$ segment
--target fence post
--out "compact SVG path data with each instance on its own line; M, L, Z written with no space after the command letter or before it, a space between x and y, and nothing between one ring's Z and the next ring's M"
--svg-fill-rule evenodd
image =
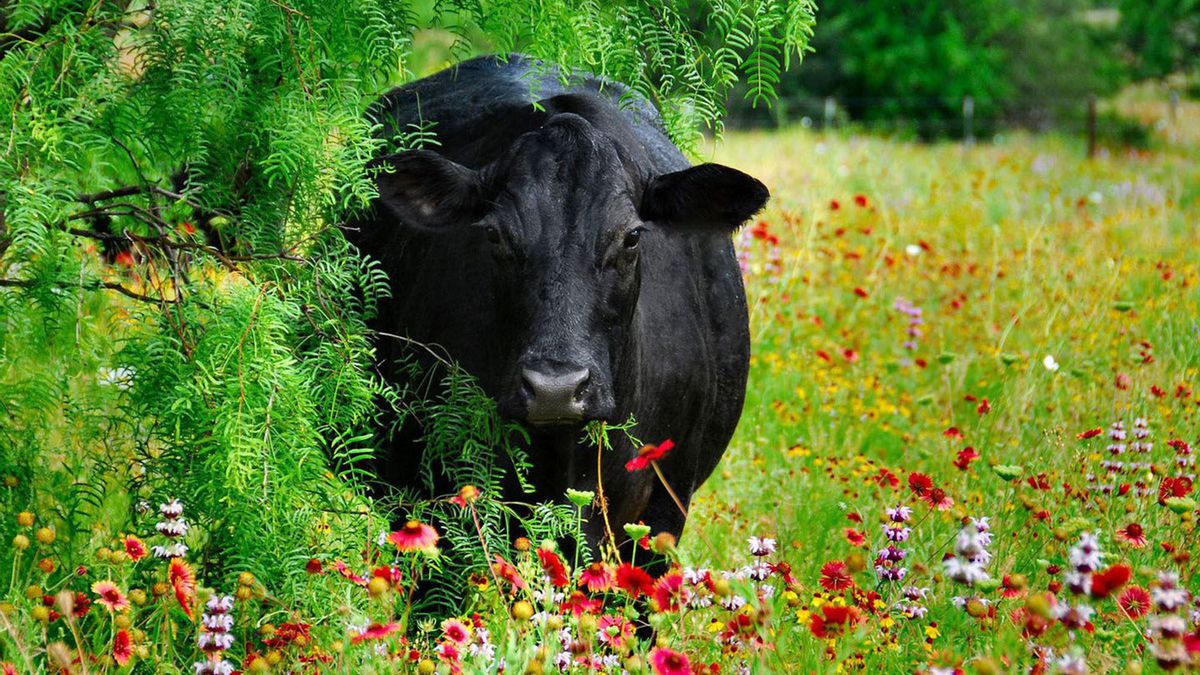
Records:
M1094 158L1096 152L1097 136L1097 98L1092 94L1088 99L1087 127L1088 137L1088 143L1087 158Z
M836 103L832 97L826 97L824 103L824 128L828 129L833 127L836 110Z
M964 144L968 147L973 146L975 142L973 127L973 122L975 107L975 103L973 97L968 95L964 97L962 105L964 132Z

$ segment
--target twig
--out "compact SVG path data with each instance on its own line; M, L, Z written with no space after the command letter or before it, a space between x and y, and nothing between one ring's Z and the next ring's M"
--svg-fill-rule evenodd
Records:
M113 290L133 299L154 304L173 303L178 301L159 297L155 297L138 293L116 282L98 281L90 281L81 284L77 287L83 290ZM0 278L0 287L34 288L41 285L33 280L11 279ZM75 286L59 284L56 288L66 289L77 288Z

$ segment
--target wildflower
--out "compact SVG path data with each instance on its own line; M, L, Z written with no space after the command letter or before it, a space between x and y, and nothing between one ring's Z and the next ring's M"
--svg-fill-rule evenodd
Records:
M94 583L91 588L92 592L98 596L98 602L103 605L111 612L125 612L131 604L125 595L114 582L107 580L102 580Z
M755 556L765 556L774 554L776 551L776 541L771 538L760 538L752 536L748 540L750 551Z
M537 554L542 565L543 569L549 578L553 586L560 588L568 586L570 581L565 564L560 556L555 552L545 548L537 548Z
M820 584L828 591L839 591L851 587L854 583L853 579L845 562L840 560L836 560L828 562L822 567L821 572Z
M909 474L908 482L910 489L919 497L923 497L933 489L933 483L929 476L921 473L914 472Z
M340 575L358 585L365 586L368 584L368 580L364 577L353 572L344 561L335 561L334 566Z
M675 444L671 439L667 439L657 446L649 444L643 446L639 451L638 456L626 463L625 467L627 471L631 472L645 469L651 465L651 463L663 459L674 448Z
M678 611L680 607L680 601L685 599L683 594L688 591L684 587L683 575L679 571L674 570L665 574L653 585L653 598L655 605L660 612L671 612Z
M560 604L560 608L563 613L568 613L577 617L587 614L595 614L600 612L603 608L603 602L598 599L592 599L587 596L581 591L574 591L569 597Z
M1070 549L1069 556L1070 565L1080 572L1093 572L1102 564L1103 554L1099 547L1098 539L1091 533L1085 532L1080 535L1080 541Z
M460 620L452 618L442 622L442 628L444 637L448 640L457 644L463 644L469 641L471 637L471 632L469 627Z
M189 617L193 616L192 603L195 597L196 587L196 580L194 572L188 563L180 558L173 558L170 563L168 571L168 579L174 591L175 596L180 605Z
M898 505L897 507L885 510L888 517L893 523L903 523L911 520L912 510L909 506Z
M586 587L590 592L597 593L609 591L615 581L615 574L612 568L608 563L602 562L594 562L584 569L580 576L580 585Z
M622 563L618 568L616 574L616 585L635 598L641 595L648 595L652 593L654 588L654 580L646 571L629 563Z
M521 577L516 567L496 554L495 561L492 565L492 570L498 579L510 583L514 590L526 588L526 584Z
M1116 564L1092 575L1090 593L1093 598L1101 599L1109 596L1128 582L1132 575L1132 570L1129 565Z
M598 638L601 643L606 644L616 651L623 651L632 641L634 634L634 628L631 622L624 617L611 615L603 615L599 621L599 627Z
M1171 572L1161 572L1158 578L1158 584L1151 591L1152 599L1157 609L1161 612L1174 612L1187 604L1189 597L1187 590L1179 586L1179 577L1177 573Z
M1144 588L1140 586L1132 586L1125 589L1118 598L1118 605L1129 617L1136 620L1146 615L1150 611L1152 601L1150 593Z
M229 613L233 606L233 596L213 596L206 605L206 610L202 616L202 630L197 636L198 645L202 650L211 654L215 660L218 653L228 650L233 646L234 638L231 632L233 625L233 618Z
M476 486L469 484L463 486L460 490L458 495L450 499L450 502L464 509L479 498L480 492Z
M1046 355L1042 362L1043 367L1050 372L1057 372L1061 368L1059 364L1052 355Z
M177 541L188 533L190 526L182 516L183 512L183 504L177 499L173 499L160 505L159 509L164 519L156 524L156 531L168 539L167 545L154 545L153 550L155 556L162 559L169 559L182 558L187 554L188 548L182 541Z
M966 471L974 461L980 458L980 453L970 446L958 453L957 457L954 462L954 466L960 470Z
M945 491L940 488L933 488L923 497L930 505L930 506L940 511L945 511L950 509L954 505L954 500Z
M650 660L657 675L692 675L692 670L688 659L684 654L665 647L658 647L651 651Z
M236 672L232 663L223 659L213 659L198 661L193 665L195 675L232 675Z
M139 538L134 535L127 535L124 539L123 544L126 553L132 561L136 562L147 556L147 550L145 544Z
M820 612L814 612L809 623L809 627L814 636L821 639L831 639L844 635L864 620L858 608L853 606L837 606L830 604L825 604L820 607Z
M1135 548L1141 548L1145 546L1147 541L1143 527L1139 523L1133 522L1118 530L1117 533L1119 539L1129 544Z
M389 534L387 540L403 553L435 550L439 539L439 534L433 527L415 520L410 520L399 531L395 531Z
M132 656L132 642L130 632L126 629L119 629L114 637L113 651L112 654L114 661L120 666L125 666L130 660Z
M364 628L351 638L352 644L357 644L367 641L374 641L381 640L392 634L400 631L402 626L397 622L389 622L384 624L373 623Z

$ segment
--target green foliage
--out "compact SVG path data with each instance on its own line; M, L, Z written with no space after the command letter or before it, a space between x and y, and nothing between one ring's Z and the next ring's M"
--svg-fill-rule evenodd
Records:
M824 114L822 98L834 97L844 113L854 120L918 133L923 138L963 134L963 99L974 98L975 133L985 133L1003 123L1014 122L1036 127L1051 122L1081 123L1087 96L1112 92L1120 77L1112 30L1087 19L1088 0L1017 0L941 0L929 3L897 3L890 0L849 1L833 0L821 4L821 20L812 42L814 53L799 67L785 75L780 89L785 105L774 112L776 119L806 115L820 120Z
M1178 71L1196 71L1200 66L1200 3L1196 0L1123 0L1119 4L1121 17L1120 34L1135 77L1146 78L1164 77Z

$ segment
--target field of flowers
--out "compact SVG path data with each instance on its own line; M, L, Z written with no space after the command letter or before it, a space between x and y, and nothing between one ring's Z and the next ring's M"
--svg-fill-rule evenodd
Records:
M754 358L745 416L728 456L693 502L687 533L679 543L637 524L623 525L647 550L632 561L586 561L558 552L553 542L516 540L512 559L497 555L471 579L469 613L440 620L411 614L415 581L437 570L439 531L423 521L363 538L359 556L324 551L317 531L307 558L290 561L287 581L243 572L208 579L188 548L197 542L187 503L167 498L135 504L121 524L99 523L64 547L63 514L47 494L7 514L13 567L0 571L0 665L3 673L248 672L431 673L650 672L662 675L729 672L1129 672L1200 669L1200 553L1194 485L1200 421L1200 108L1185 105L1172 124L1159 107L1134 100L1129 109L1159 123L1151 151L1109 150L1088 161L1076 139L1016 136L969 148L953 144L925 146L848 133L752 132L729 134L715 159L748 170L773 188L769 210L740 233L738 243L751 299ZM465 485L452 505L478 527L477 490ZM638 565L656 553L677 563L656 579ZM587 506L595 495L574 492L571 502Z

